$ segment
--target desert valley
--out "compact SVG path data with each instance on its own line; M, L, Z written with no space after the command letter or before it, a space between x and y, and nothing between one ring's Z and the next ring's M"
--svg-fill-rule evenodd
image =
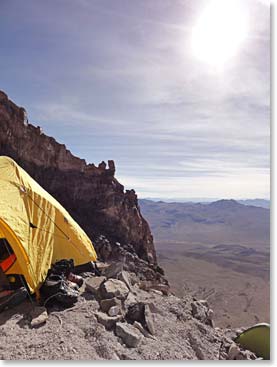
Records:
M226 327L230 326L235 327L244 324L249 325L260 322L269 322L269 303L270 289L269 284L270 270L270 210L265 208L241 204L234 200L220 200L210 203L166 203L161 201L139 200L140 206L143 214L150 224L154 237L159 262L164 269L171 285L176 294L180 296L191 294L198 298L208 299L215 311L215 318L217 325Z

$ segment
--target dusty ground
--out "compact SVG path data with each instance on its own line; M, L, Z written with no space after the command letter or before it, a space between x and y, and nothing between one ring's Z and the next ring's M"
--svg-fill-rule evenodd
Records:
M215 324L220 327L230 327L251 326L259 322L270 322L270 288L269 281L260 277L245 273L237 272L227 267L221 266L205 260L188 257L181 253L170 253L167 251L160 251L159 264L164 268L166 275L175 294L181 297L190 294L198 298L204 298L208 300L212 308L215 312Z
M162 296L151 291L147 292L137 289L135 293L140 301L153 304L155 309L154 316L156 332L155 339L144 338L141 344L135 348L127 348L117 336L111 331L107 331L102 325L97 322L95 315L99 305L92 295L85 293L80 297L78 302L73 308L65 310L49 310L49 317L46 324L36 329L30 327L30 312L33 306L29 301L13 309L0 313L0 359L9 360L30 360L34 359L45 360L70 360L141 359L153 360L176 359L218 359L223 336L223 332L206 325L192 317L191 310L191 297L180 299L174 296Z

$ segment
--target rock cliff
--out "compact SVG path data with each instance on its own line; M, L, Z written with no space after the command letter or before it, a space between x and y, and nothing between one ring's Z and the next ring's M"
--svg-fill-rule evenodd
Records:
M25 109L12 102L5 93L0 91L0 155L6 155L11 157L19 164L36 180L63 205L84 229L95 244L101 258L106 261L111 257L118 256L118 247L137 256L147 264L154 272L161 271L157 265L156 255L152 236L148 224L141 214L135 190L124 190L124 186L118 182L115 176L115 165L113 161L101 162L97 167L93 164L87 164L85 160L74 156L63 144L59 144L54 138L44 134L39 126L36 127L29 123Z

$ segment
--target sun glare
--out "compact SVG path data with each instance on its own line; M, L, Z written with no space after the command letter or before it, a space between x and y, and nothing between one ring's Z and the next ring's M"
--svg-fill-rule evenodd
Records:
M242 6L241 1L231 0L214 0L205 8L197 21L192 33L192 46L193 52L196 58L211 65L217 67L223 67L226 62L238 52L247 35L247 16L245 10Z

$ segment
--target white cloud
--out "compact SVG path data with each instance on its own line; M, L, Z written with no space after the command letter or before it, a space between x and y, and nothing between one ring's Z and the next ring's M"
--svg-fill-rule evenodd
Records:
M270 187L268 174L254 172L250 173L240 173L234 176L229 175L214 177L198 177L200 178L173 177L166 178L162 177L143 179L138 177L120 176L119 179L125 183L125 189L135 188L139 197L154 197L158 198L162 197L167 198L191 198L195 197L218 198L233 198L237 199L248 198L269 198L269 193ZM252 185L254 181L256 185Z
M242 0L248 8L250 23L250 35L239 53L220 71L204 66L192 56L190 44L191 28L206 1L162 1L158 7L157 1L112 3L84 1L79 2L62 0L55 5L47 4L21 7L20 17L12 12L11 30L14 24L27 24L23 54L19 43L15 49L19 56L10 58L9 68L4 67L9 81L16 75L17 84L21 83L24 93L24 104L29 112L29 119L42 127L44 131L66 144L72 151L88 161L97 163L103 159L115 159L119 179L129 187L133 186L139 193L151 196L156 193L160 196L176 195L225 197L229 195L244 196L266 196L269 188L270 90L269 75L269 8L257 0ZM22 73L22 58L27 64L27 71ZM36 16L26 20L31 8ZM40 58L35 57L38 47ZM10 34L8 29L3 34Z

